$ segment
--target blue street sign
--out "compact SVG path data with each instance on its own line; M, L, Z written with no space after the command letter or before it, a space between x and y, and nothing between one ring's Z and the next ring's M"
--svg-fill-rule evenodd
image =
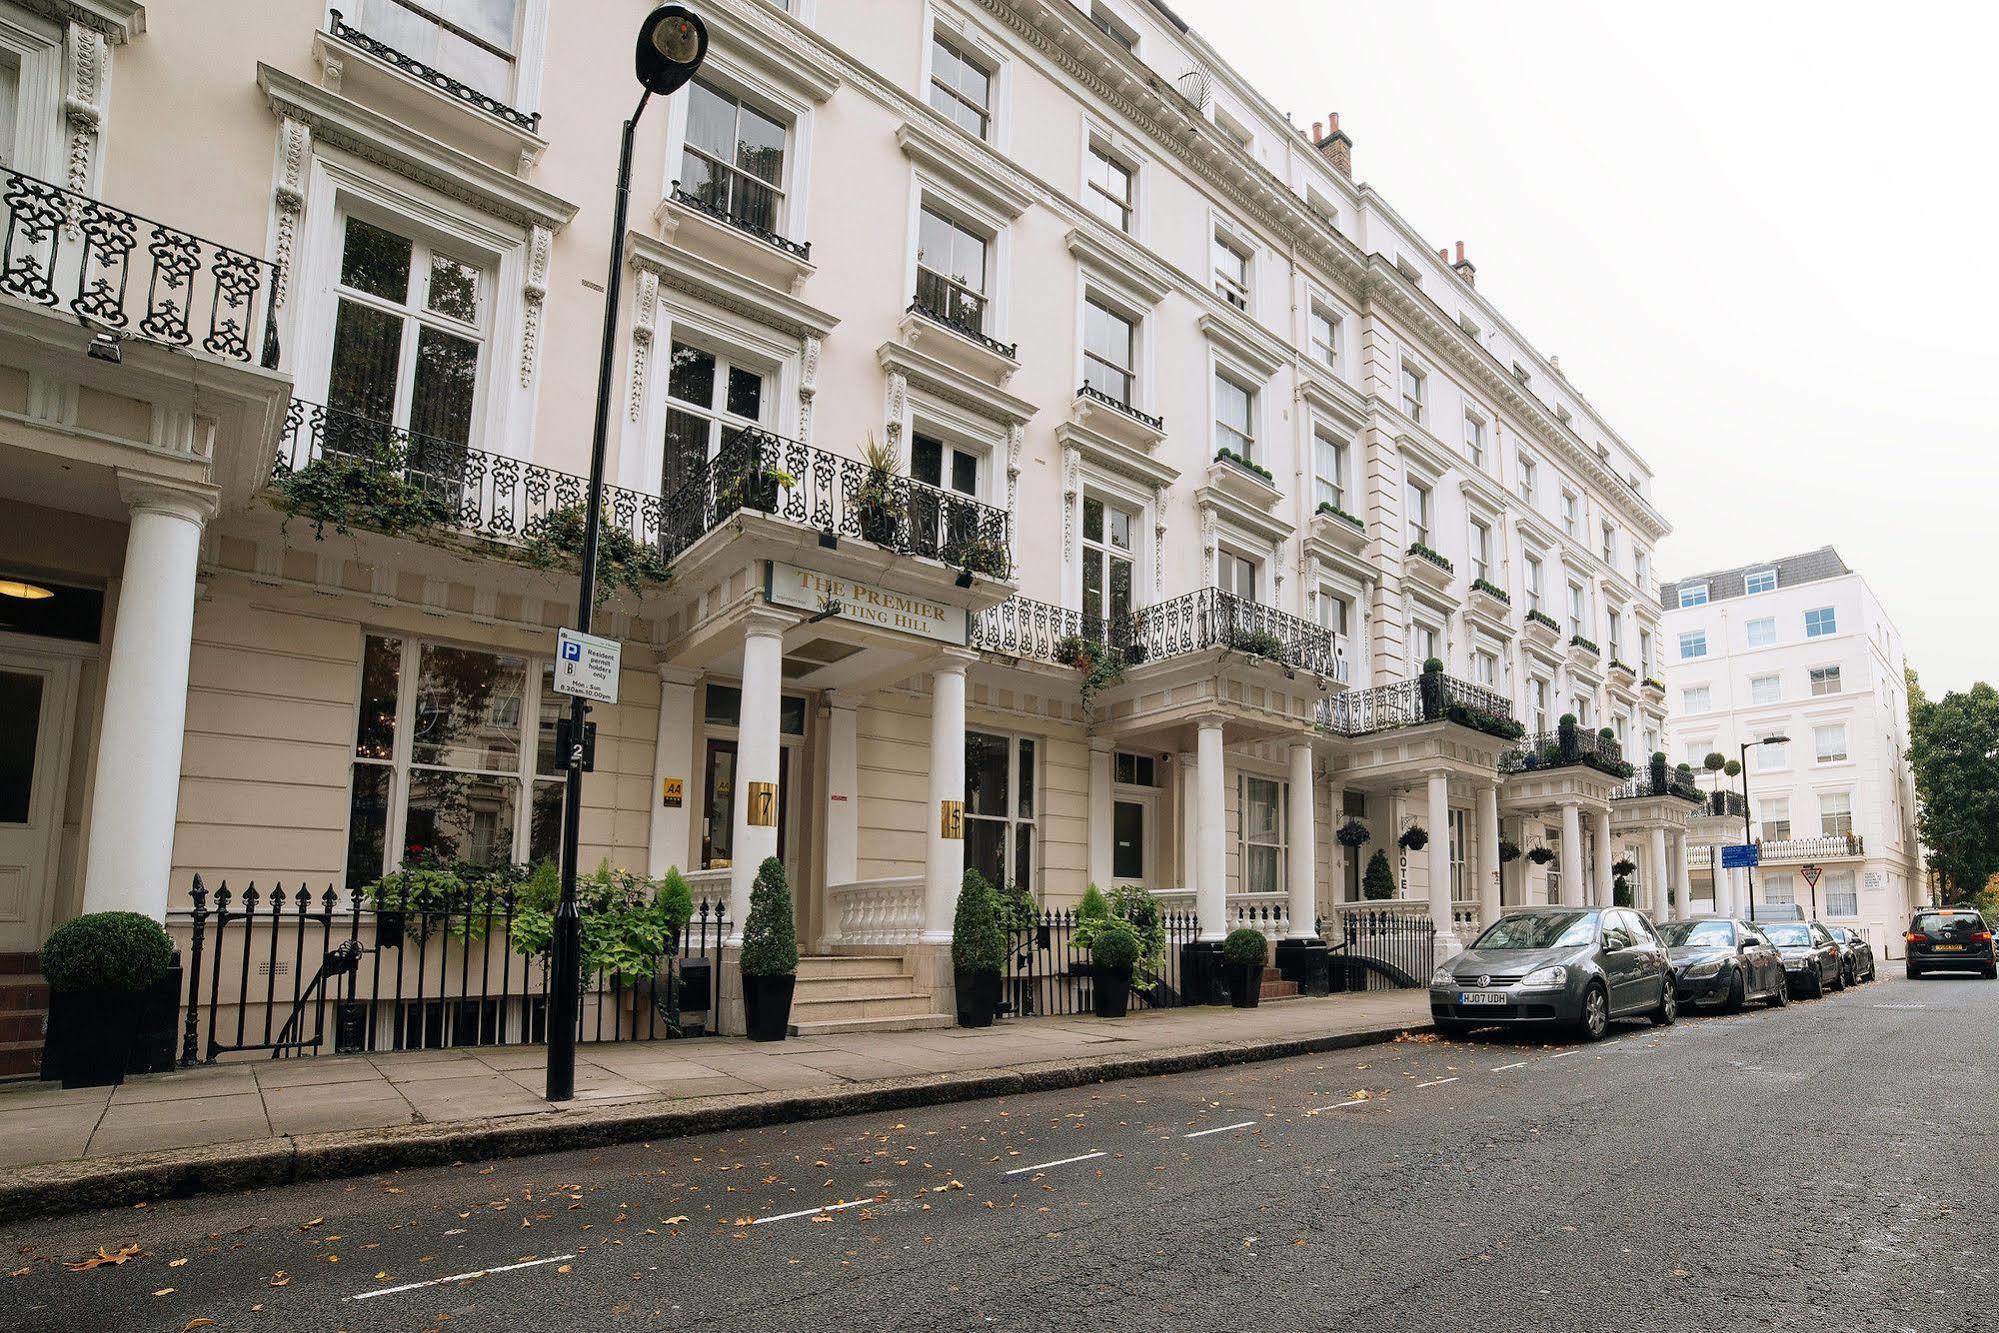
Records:
M1754 867L1760 864L1760 848L1753 844L1726 845L1721 848L1722 860L1722 867L1726 869Z

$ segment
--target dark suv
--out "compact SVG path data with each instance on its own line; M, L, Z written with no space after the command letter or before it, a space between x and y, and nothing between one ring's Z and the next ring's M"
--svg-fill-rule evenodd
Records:
M1916 913L1905 936L1907 977L1913 979L1933 971L1977 971L1986 979L1999 979L1999 955L1995 951L1993 930L1978 910L1968 907L1927 909Z

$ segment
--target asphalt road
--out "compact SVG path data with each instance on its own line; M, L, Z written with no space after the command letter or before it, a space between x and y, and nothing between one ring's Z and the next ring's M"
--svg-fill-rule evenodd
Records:
M6 1228L5 1326L26 1329L737 1329L942 1328L1599 1330L1832 1329L1986 1330L1999 1318L1999 1248L1989 1236L1999 1100L1999 983L1892 979L1782 1010L1686 1019L1670 1030L1623 1023L1599 1046L1429 1039L1296 1060L909 1112L163 1204ZM72 1272L73 1261L130 1246L126 1262Z

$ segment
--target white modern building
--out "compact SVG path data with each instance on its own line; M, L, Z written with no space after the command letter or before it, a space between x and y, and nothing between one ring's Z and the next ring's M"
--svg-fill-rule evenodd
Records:
M1745 763L1751 837L1761 845L1761 868L1754 872L1755 902L1859 928L1882 956L1898 957L1909 910L1923 893L1909 745L1905 658L1901 636L1867 583L1829 546L1809 552L1679 579L1662 587L1671 757L1700 769L1710 752ZM1748 912L1744 876L1723 872L1717 894L1710 847L1693 849L1695 902L1705 897L1723 911ZM1819 867L1815 896L1804 872ZM1701 774L1711 788L1719 775ZM1739 826L1729 840L1743 841Z
M3 750L17 820L0 867L0 953L20 954L78 910L182 911L194 882L309 882L347 899L416 848L491 865L549 857L564 798L552 740L551 636L571 618L572 577L522 557L584 494L607 262L622 263L609 474L614 528L671 569L605 603L597 628L624 643L620 701L596 707L597 751L581 814L583 863L686 871L740 923L760 860L786 863L808 953L892 957L886 996L800 988L814 1021L927 1021L950 1008L941 956L964 866L1061 906L1092 882L1138 885L1197 913L1209 941L1247 912L1282 939L1336 934L1376 850L1447 949L1507 904L1607 900L1620 845L1657 895L1679 864L1686 803L1618 785L1662 743L1666 702L1653 548L1668 531L1645 459L1479 289L1471 260L1424 237L1355 172L1339 119L1294 126L1163 5L1143 0L712 0L704 72L638 124L632 227L608 248L616 129L637 98L623 62L646 6L507 0L0 1L15 255L36 256L0 295L0 578L49 595L0 608L0 700L41 743ZM407 511L315 526L272 501L368 464ZM124 218L140 237L124 287L80 285L78 237L114 231ZM160 319L142 309L155 227L186 238L189 273ZM1077 652L1118 663L1084 706Z

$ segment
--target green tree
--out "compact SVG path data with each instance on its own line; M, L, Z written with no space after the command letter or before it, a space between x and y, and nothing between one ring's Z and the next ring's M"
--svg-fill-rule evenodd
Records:
M1369 861L1363 877L1363 894L1369 900L1386 900L1395 897L1396 887L1393 872L1384 851L1377 849Z
M1928 850L1929 866L1940 878L1947 901L1979 895L1999 869L1999 691L1983 681L1964 692L1950 692L1933 701L1924 697L1910 672L1911 758L1919 802L1918 832Z

